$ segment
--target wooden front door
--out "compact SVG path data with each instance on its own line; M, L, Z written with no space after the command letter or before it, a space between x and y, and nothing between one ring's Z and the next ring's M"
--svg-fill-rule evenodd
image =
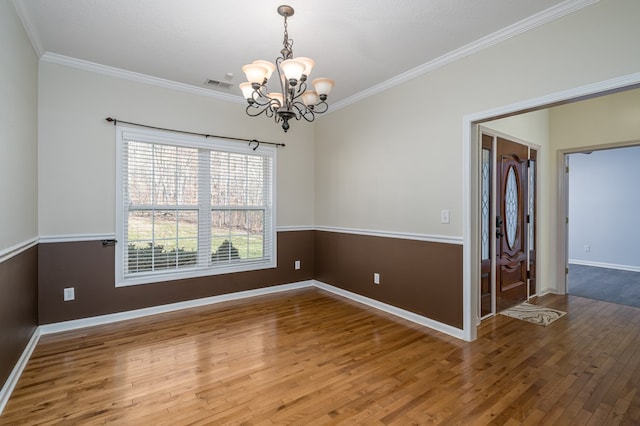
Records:
M527 239L528 229L527 225L528 203L527 189L528 185L527 171L528 161L528 147L502 138L497 137L497 164L496 171L497 175L496 212L496 306L498 311L505 309L527 300L528 291L527 286L528 253L529 249Z

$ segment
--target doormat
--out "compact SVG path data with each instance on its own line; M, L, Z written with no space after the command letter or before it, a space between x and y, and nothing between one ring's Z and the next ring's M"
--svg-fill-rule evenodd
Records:
M499 314L533 323L538 325L547 326L549 325L566 314L566 312L540 306L534 305L525 302L503 311Z

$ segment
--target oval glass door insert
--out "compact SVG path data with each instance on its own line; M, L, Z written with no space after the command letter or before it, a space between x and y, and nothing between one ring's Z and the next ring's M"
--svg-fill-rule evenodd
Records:
M506 234L508 246L512 249L515 243L517 231L518 203L518 191L516 175L514 167L513 166L509 168L507 177L504 200L505 204L505 220Z

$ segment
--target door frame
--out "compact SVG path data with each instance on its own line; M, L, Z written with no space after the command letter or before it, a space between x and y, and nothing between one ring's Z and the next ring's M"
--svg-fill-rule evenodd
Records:
M477 185L479 174L478 160L479 152L477 141L479 125L484 122L571 102L631 88L640 84L640 71L587 85L580 86L534 98L464 115L462 119L463 145L462 149L463 177L463 286L463 323L462 338L468 342L477 339L477 328L479 324L478 300L479 258L479 242L478 238L479 222L479 193ZM558 251L556 268L566 263L564 252ZM540 190L543 174L548 172L542 167L538 167L538 188ZM538 212L540 210L540 203L544 200L539 196ZM555 287L561 287L561 281L556 281ZM555 182L550 185L560 185L560 182ZM549 267L539 263L538 267ZM566 236L557 240L566 240ZM556 211L556 217L561 217ZM566 241L561 242L566 247ZM538 247L539 251L545 248Z
M491 154L492 169L490 187L491 195L490 214L490 225L489 234L493 237L496 232L496 225L493 219L497 214L497 174L496 170L497 162L497 138L505 139L527 147L529 151L534 149L540 157L544 151L542 146L508 134L493 129L479 123L477 136L478 152L480 153L482 149L482 135L485 134L494 138ZM497 312L496 298L497 284L497 263L495 250L493 245L490 250L491 256L491 313L483 317L480 315L480 307L478 306L478 324L482 319L494 316ZM539 190L538 182L541 180L536 175L536 184L534 188L535 193L536 207L534 222L535 242L539 241L539 227L537 223L538 212L540 211ZM530 294L529 280L527 278L527 300L534 296ZM538 251L536 251L535 265L539 274ZM481 230L479 225L478 230L478 244L481 240ZM529 264L529 251L527 247L527 269ZM536 160L536 168L535 173L538 173L538 163ZM480 303L480 295L478 292L478 304ZM481 184L481 178L478 178L478 184ZM527 158L528 161L531 153L529 152ZM481 194L481 188L479 188L479 194ZM528 185L529 181L528 178L526 184ZM477 159L480 161L481 157Z
M569 194L570 168L568 173L566 168L569 167L569 155L574 154L585 153L602 150L640 146L640 140L633 140L629 141L619 142L577 147L569 149L558 150L557 157L557 170L559 183L558 204L558 235L563 237L558 239L557 244L558 253L562 256L562 263L558 265L556 278L558 285L557 294L568 294L568 275L566 272L569 265L569 229L568 222L571 216L569 209ZM562 218L566 218L566 220L559 220Z

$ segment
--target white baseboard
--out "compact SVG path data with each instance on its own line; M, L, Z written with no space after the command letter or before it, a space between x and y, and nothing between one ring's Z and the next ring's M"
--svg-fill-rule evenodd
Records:
M464 339L463 330L448 325L385 303L314 280L308 280L295 283L280 285L204 298L106 315L43 325L37 327L20 358L0 392L0 416L29 359L39 340L40 336L55 333L74 330L92 326L101 325L163 313L235 300L277 293L302 288L315 287L352 300L426 327L460 339Z
M1 415L15 387L33 352L38 342L41 334L38 326L31 337L18 361L11 372L5 383L0 391L0 415Z
M101 325L158 314L208 305L235 300L270 294L313 286L313 281L303 281L295 283L273 286L258 289L226 294L164 305L87 318L43 325L39 327L41 335L43 335L79 329L92 326Z
M640 272L640 266L627 265L615 264L601 262L587 261L583 260L569 259L568 263L572 264L604 268L636 272Z
M446 334L459 339L464 340L464 334L462 330L400 308L354 293L315 280L313 286L347 298L356 302L361 303L374 308L391 314L426 327Z

